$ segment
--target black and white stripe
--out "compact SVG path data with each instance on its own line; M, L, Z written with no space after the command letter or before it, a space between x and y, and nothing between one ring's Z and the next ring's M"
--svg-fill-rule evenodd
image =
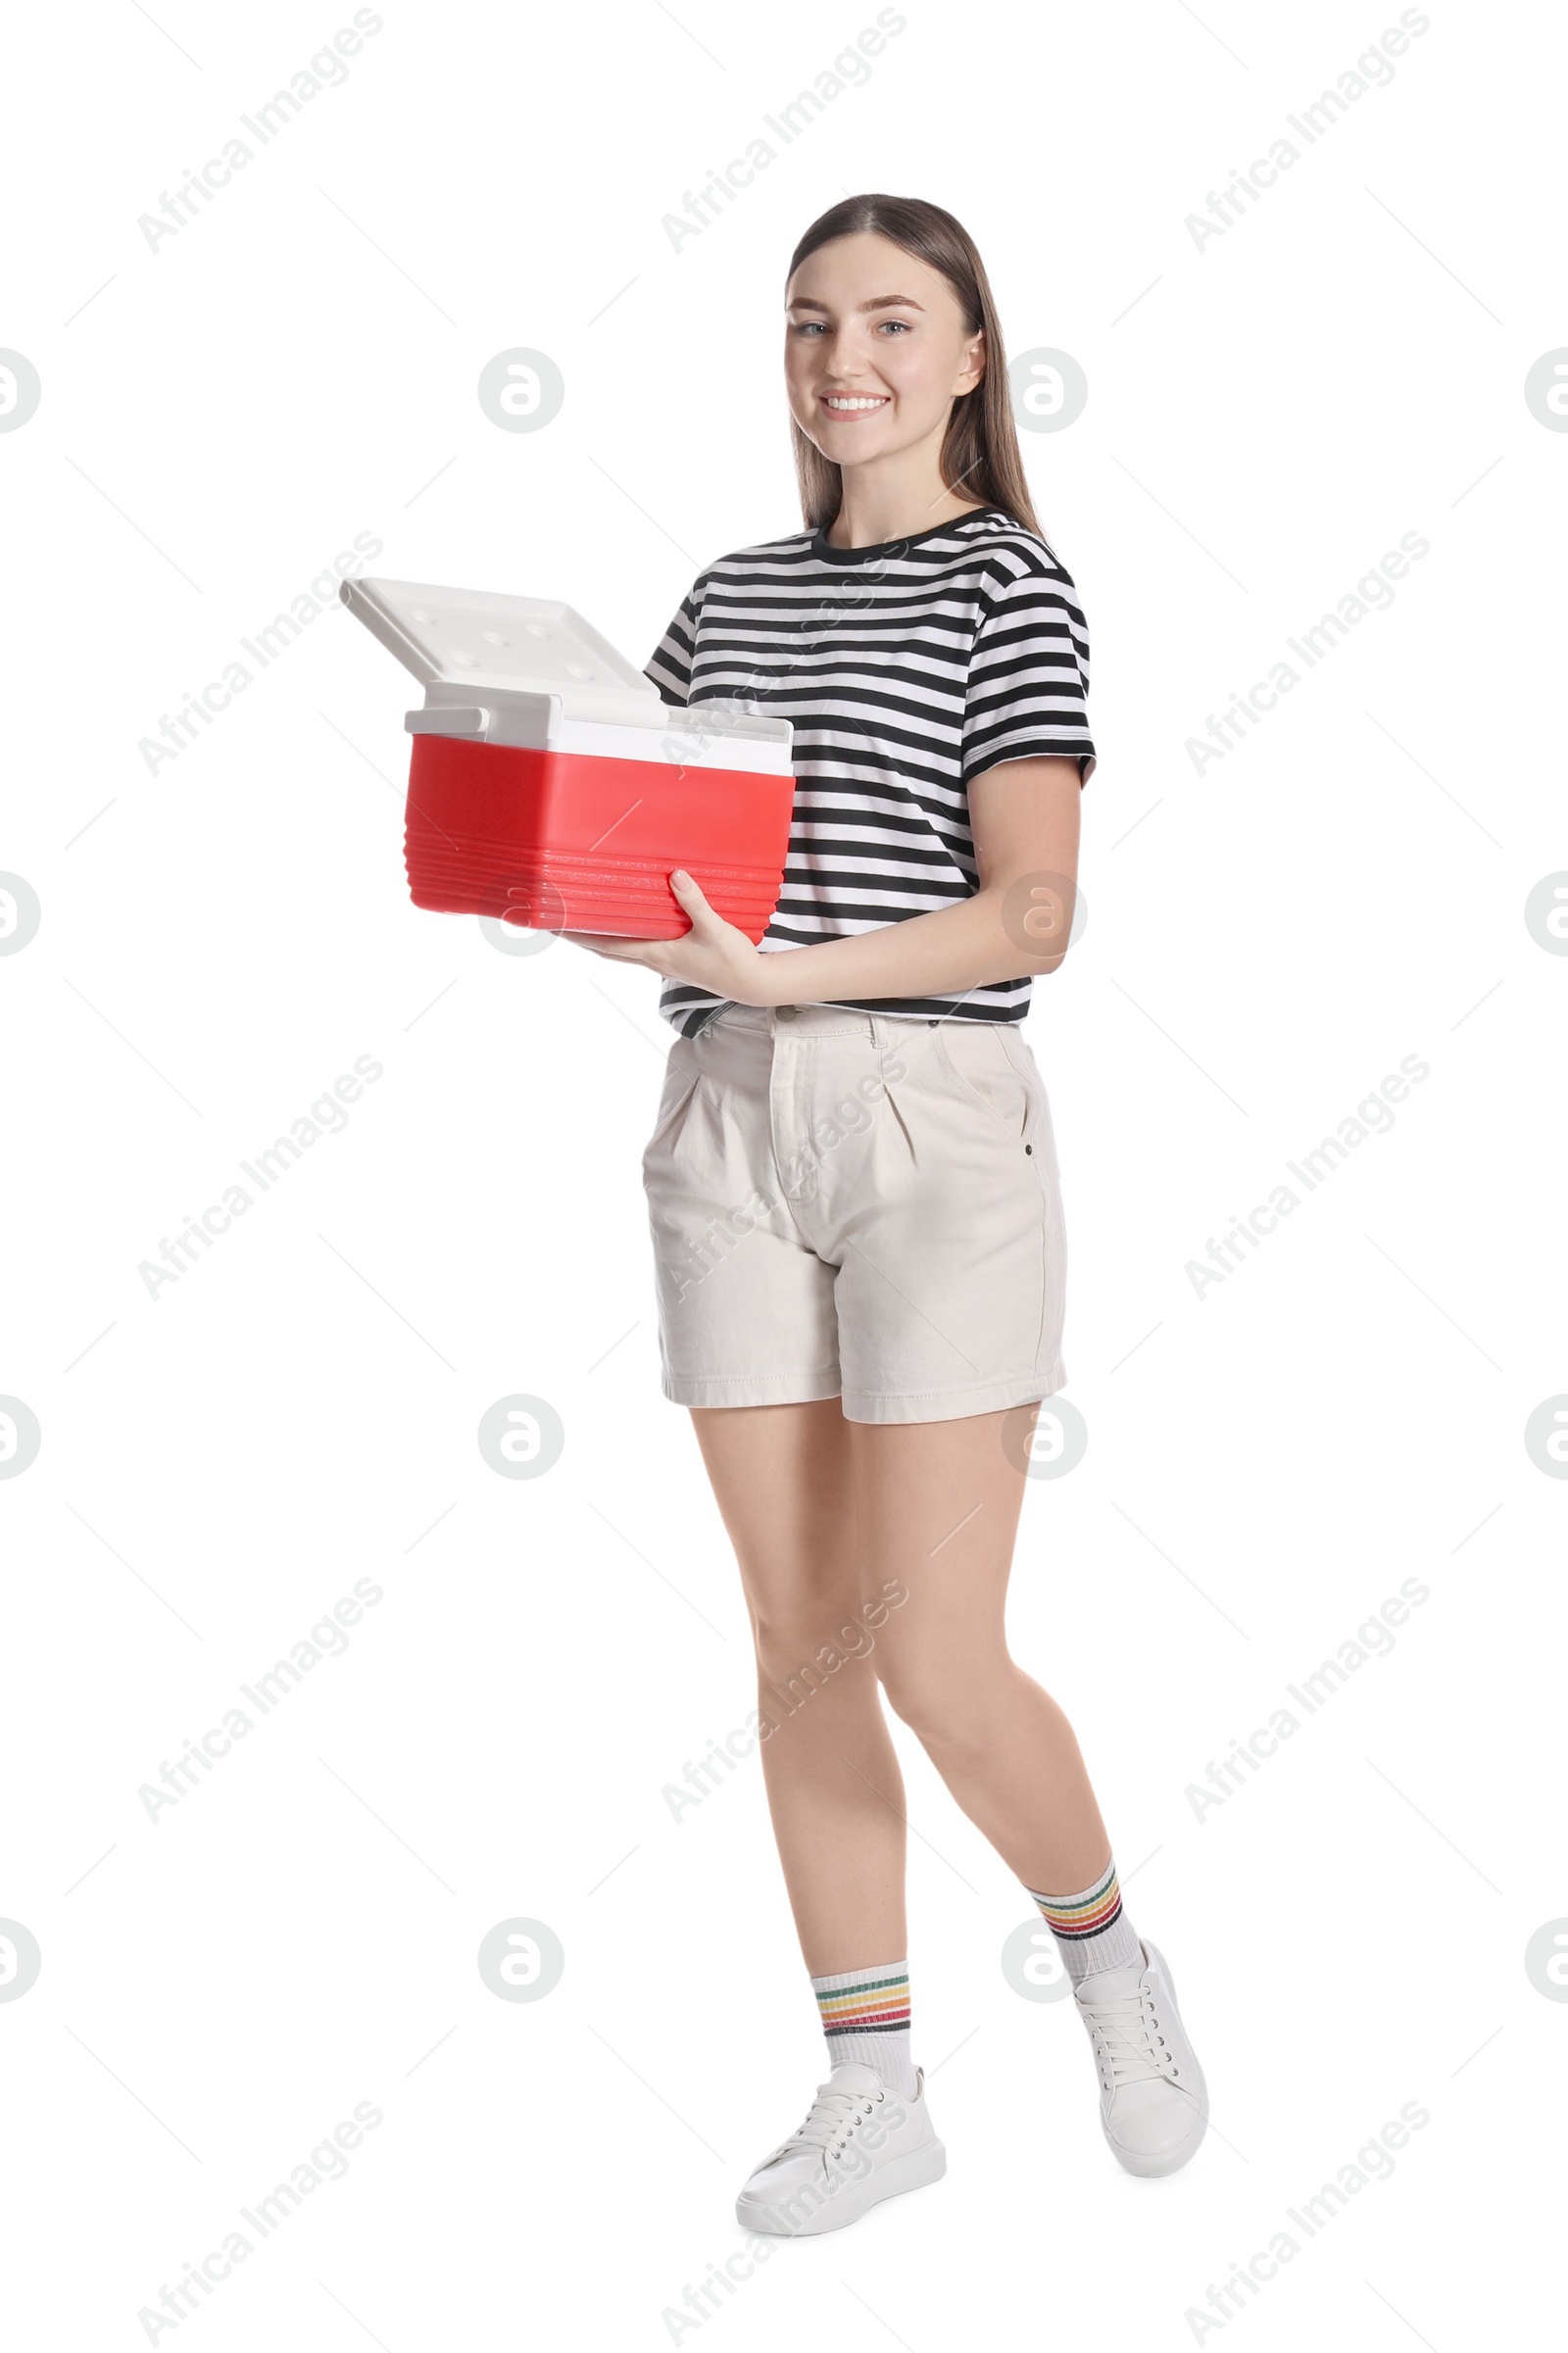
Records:
M823 530L804 531L722 557L700 575L644 669L668 704L739 697L793 722L794 810L781 895L760 946L775 951L855 934L959 902L979 888L966 795L972 778L1004 761L1053 755L1077 758L1085 783L1096 761L1086 712L1088 634L1072 581L1041 535L992 506L900 541L855 549L831 548ZM892 998L825 1001L887 1015L1020 1022L1033 986L1028 975L972 989L962 998ZM687 1037L726 1001L683 982L664 982L659 1011Z

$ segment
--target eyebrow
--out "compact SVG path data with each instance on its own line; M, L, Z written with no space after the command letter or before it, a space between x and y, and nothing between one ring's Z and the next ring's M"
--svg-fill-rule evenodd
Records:
M923 310L922 306L913 298L895 295L886 295L869 299L857 307L859 312L865 313L896 306ZM788 310L827 312L829 306L808 298L798 298L785 306Z

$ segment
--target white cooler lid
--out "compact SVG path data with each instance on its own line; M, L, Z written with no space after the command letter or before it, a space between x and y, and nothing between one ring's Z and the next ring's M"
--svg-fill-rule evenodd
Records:
M374 578L345 578L339 594L349 609L419 682L559 696L564 713L572 718L659 727L667 709L654 682L631 664L577 613L563 602Z

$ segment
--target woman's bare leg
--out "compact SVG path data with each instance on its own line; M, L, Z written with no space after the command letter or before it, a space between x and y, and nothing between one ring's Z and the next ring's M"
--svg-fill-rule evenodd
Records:
M1004 1631L1004 1599L1024 1489L1027 1441L1038 1407L1030 1405L1004 1412L920 1424L848 1424L862 1547L860 1573L871 1588L895 1576L908 1588L909 1599L892 1614L878 1641L876 1667L896 1712L914 1730L956 1799L1028 1889L1065 1893L1090 1887L1107 1862L1109 1842L1072 1729L1056 1703L1009 1655Z
M858 1515L849 1427L835 1398L800 1404L689 1409L709 1477L739 1564L758 1652L760 1716L776 1728L760 1743L773 1828L808 1973L820 1977L905 1957L905 1789L881 1704L874 1656L881 1638L864 1615L879 1583Z

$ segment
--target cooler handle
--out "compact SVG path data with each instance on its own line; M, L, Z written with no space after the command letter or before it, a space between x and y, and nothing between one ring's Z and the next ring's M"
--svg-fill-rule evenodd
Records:
M492 722L492 712L483 707L434 706L408 711L405 717L405 728L411 735L435 734L456 737L485 737Z

